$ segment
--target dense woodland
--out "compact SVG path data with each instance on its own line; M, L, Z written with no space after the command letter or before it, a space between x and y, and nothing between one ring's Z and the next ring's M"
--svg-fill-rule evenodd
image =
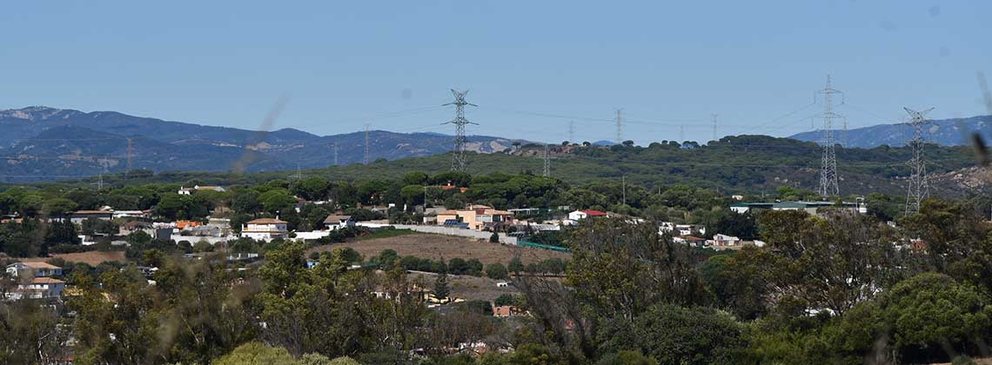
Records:
M127 235L129 264L66 265L66 281L80 292L51 307L30 301L0 302L0 363L48 363L72 354L77 364L233 364L248 361L291 364L587 364L906 363L955 360L992 355L987 345L992 331L992 226L985 219L988 197L959 200L928 200L919 214L904 215L899 208L903 199L879 194L868 196L870 214L858 215L839 210L815 216L793 210L740 215L728 211L729 198L718 191L691 185L648 186L604 181L577 184L528 174L429 174L413 172L396 178L340 180L324 175L227 186L227 192L199 191L191 195L177 195L178 188L204 182L118 184L102 189L72 183L2 188L0 214L25 218L0 226L0 250L13 258L79 250L76 233L114 231L118 222L84 222L81 228L58 220L73 210L103 207L151 210L156 220L231 217L233 227L253 217L281 216L296 230L314 229L329 213L339 209L366 220L417 221L417 205L460 207L471 201L503 208L546 207L533 218L551 217L557 207L604 209L646 219L644 224L621 218L584 221L579 227L537 239L571 248L571 260L525 266L517 262L488 267L468 261L433 261L387 253L365 258L346 248L308 256L307 247L354 239L365 233L348 231L321 243L235 241L228 247L193 247L195 243L156 241L144 234ZM439 297L447 296L447 274L508 278L522 294L497 300L516 305L530 314L506 319L492 317L488 302L466 302L429 310L416 294L426 290ZM656 221L705 223L711 231L762 239L768 245L721 252L684 246L657 232ZM231 252L261 252L264 259L256 265L231 264L222 255ZM784 185L763 199L815 198L809 192ZM513 351L475 355L458 350L460 344L481 343ZM408 276L410 268L440 273L432 283ZM381 214L367 208L391 203L398 207ZM463 193L438 187L447 184L469 188ZM188 252L202 252L202 261L184 258ZM84 249L115 250L104 242ZM150 275L138 266L160 268Z

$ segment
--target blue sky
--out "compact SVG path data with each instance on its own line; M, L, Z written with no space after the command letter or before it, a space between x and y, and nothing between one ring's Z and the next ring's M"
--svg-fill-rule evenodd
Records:
M719 114L720 134L760 133L781 136L812 129L810 119L822 106L809 104L830 73L836 88L846 91L846 104L838 108L852 127L904 120L902 107L936 107L931 116L938 118L985 114L976 75L980 70L992 77L992 1L848 1L467 1L162 1L11 1L0 6L0 108L43 105L84 110L111 110L166 119L254 129L281 96L289 98L274 128L292 127L323 135L348 132L364 128L451 133L451 127L439 125L451 117L449 88L470 89L469 100L480 105L469 110L470 132L547 141L567 140L569 120L574 120L576 141L614 139L613 110L622 107L628 120L623 137L641 143L677 138L708 140L712 133L711 114Z

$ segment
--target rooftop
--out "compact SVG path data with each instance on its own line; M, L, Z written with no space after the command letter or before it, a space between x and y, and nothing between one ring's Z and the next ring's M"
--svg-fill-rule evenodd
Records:
M249 224L287 224L288 222L275 218L261 218L246 222Z
M41 261L25 261L19 263L28 268L35 269L56 269L60 268L60 267Z
M49 277L36 277L32 279L31 283L34 284L54 284L65 283L64 281L57 279L56 279Z
M605 216L608 214L606 213L601 211L595 210L584 210L580 212L587 214L585 215L593 217L598 216Z
M349 215L330 214L325 218L324 223L327 224L335 224L339 223L343 221L347 221L351 220L351 216Z

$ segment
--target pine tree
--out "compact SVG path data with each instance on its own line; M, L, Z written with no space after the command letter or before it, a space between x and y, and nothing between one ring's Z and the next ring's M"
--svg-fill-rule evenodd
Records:
M438 274L435 280L434 287L434 296L439 300L443 301L447 300L450 293L450 288L449 290L448 284L447 269L442 264L442 270Z

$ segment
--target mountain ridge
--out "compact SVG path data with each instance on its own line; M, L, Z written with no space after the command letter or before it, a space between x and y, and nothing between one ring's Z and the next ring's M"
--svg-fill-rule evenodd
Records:
M248 158L251 162L244 169L252 172L324 167L335 164L348 164L365 161L365 131L322 136L292 128L284 128L272 131L256 131L135 116L113 111L98 111L88 112L39 106L25 108L0 110L0 158L0 181L41 181L68 176L84 177L126 169L129 156L134 169L148 169L154 171L226 171ZM385 159L389 160L438 154L450 151L452 136L436 133L401 133L376 130L369 132L369 160ZM468 136L467 150L479 153L501 152L516 142L526 141L487 136Z
M970 144L970 134L977 130L988 140L992 139L992 115L970 117L933 120L928 120L925 136L927 142L947 146L958 146ZM894 147L906 145L913 137L913 127L908 123L897 123L895 124L881 124L847 130L834 130L836 140L845 147L870 148L886 145ZM792 135L788 138L811 142L819 142L824 130L816 130Z

